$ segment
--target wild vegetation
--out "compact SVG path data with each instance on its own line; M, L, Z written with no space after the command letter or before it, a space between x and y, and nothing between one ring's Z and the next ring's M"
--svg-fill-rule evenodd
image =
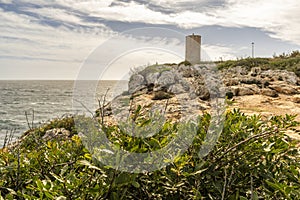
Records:
M197 132L192 143L184 153L175 157L169 165L158 170L141 173L131 173L116 169L112 166L106 165L95 159L82 134L88 134L99 140L99 132L104 133L108 140L117 147L126 151L138 153L155 151L164 147L177 137L181 124L167 121L158 130L156 134L146 138L139 138L129 134L127 130L121 126L104 123L104 101L99 103L98 118L92 118L81 116L71 116L60 119L55 119L37 128L30 126L17 143L5 143L0 152L0 199L126 199L230 199L234 200L243 199L300 199L300 142L289 137L286 132L300 125L293 115L273 116L267 119L259 115L248 116L237 110L227 111L221 135L213 149L204 157L199 156L199 151L207 134L212 116L206 112L202 114L195 125ZM284 69L295 72L299 77L300 65L300 53L296 51L289 54L284 54L270 58L248 58L234 61L217 62L219 70L237 66L249 68L258 66L264 69ZM142 107L138 106L137 110L133 112L131 118L136 127L144 127L153 124L154 118L145 118ZM45 137L46 133L54 129L63 129L68 131L69 135L53 135L53 137ZM84 123L94 122L99 126L89 129L84 129L74 122L79 118ZM158 66L151 66L144 69L143 73L156 72ZM170 70L172 64L158 69L164 71ZM163 93L158 95L157 99L165 98ZM183 61L184 66L190 64ZM6 141L10 141L9 135Z
M70 117L62 119L56 119L45 125L34 129L27 133L19 144L11 148L7 146L0 151L0 189L1 199L300 199L300 166L299 143L285 135L284 131L298 125L294 120L294 116L289 115L272 117L268 121L264 121L260 116L246 116L238 110L226 113L226 118L222 134L213 150L207 156L202 159L197 156L208 128L211 117L208 113L199 117L197 134L192 144L184 154L178 157L168 166L156 171L137 174L119 171L109 166L105 166L94 158L83 144L74 123L74 118ZM111 141L130 152L152 151L162 147L175 137L179 125L166 122L158 133L152 137L143 139L132 137L115 125L101 127ZM43 139L44 133L54 127L63 127L71 132L68 138L54 138L47 140ZM140 126L146 126L148 118L139 117L134 121Z
M245 67L249 69L253 67L260 67L264 70L272 69L273 70L286 70L294 72L297 76L300 76L300 52L296 50L297 51L293 51L290 53L284 53L278 56L274 55L273 58L247 58L235 60L231 60L222 62L217 62L219 70L220 69L224 69L239 66Z

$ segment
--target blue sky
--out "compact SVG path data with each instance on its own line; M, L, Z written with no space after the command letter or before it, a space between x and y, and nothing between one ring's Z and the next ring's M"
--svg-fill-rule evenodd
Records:
M255 42L255 56L270 57L274 54L287 53L300 48L300 2L296 0L180 0L138 0L134 1L126 0L22 0L0 0L0 79L76 79L80 77L88 80L93 75L92 70L98 68L97 77L104 79L119 79L127 76L130 68L157 63L173 62L177 63L183 60L184 54L184 35L194 33L202 35L203 60L233 59L251 56L251 42ZM87 63L93 63L93 68L86 67Z

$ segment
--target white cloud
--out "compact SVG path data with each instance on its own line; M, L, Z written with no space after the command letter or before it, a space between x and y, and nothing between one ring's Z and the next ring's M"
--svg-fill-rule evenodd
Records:
M14 56L27 57L31 57L36 59L48 57L49 59L66 60L73 60L82 61L92 49L96 47L95 41L101 43L111 36L112 32L109 28L101 24L97 24L98 27L92 27L88 28L76 27L72 30L67 29L63 25L59 27L53 27L42 24L35 18L27 15L18 14L11 12L4 12L0 12L0 26L1 30L0 35L0 39L6 48L0 48L0 50L7 52L8 54L1 54L4 56L9 54ZM37 12L44 12L44 15L51 15L53 18L62 20L64 22L71 22L75 23L80 22L80 19L71 15L65 14L61 11L50 9L42 9ZM52 13L52 15L50 11L56 11Z
M0 3L8 4L12 3L12 0L0 0Z
M66 10L54 8L34 8L32 9L28 9L32 12L43 16L46 17L50 18L54 20L58 20L64 22L68 22L72 23L81 24L81 19L78 17L72 14L67 12Z
M91 15L94 16L104 18L110 20L122 21L131 22L140 22L154 24L168 24L172 21L171 16L158 12L149 9L144 5L138 4L134 2L130 2L130 3L123 6L120 5L111 7L97 7L97 9L93 9Z
M271 36L276 37L283 40L290 41L300 44L300 31L299 27L300 23L300 16L299 12L300 8L300 2L293 0L252 0L248 1L236 0L230 0L224 1L224 6L215 7L213 8L209 7L209 1L187 1L189 0L176 1L162 0L164 1L153 0L148 2L158 6L173 8L171 7L174 6L179 11L175 13L165 13L149 9L146 5L143 5L133 1L128 3L110 7L94 7L90 4L86 3L85 10L91 9L90 15L100 17L111 20L131 22L142 22L156 24L172 24L184 28L194 28L209 25L221 25L231 27L257 27L269 31ZM197 12L197 9L183 10L189 7L185 5L181 11L179 6L185 3L192 8L193 4L207 6L210 8L202 12Z
M1 3L15 4L17 10L8 11L0 7L0 40L1 44L0 51L0 57L7 57L6 62L1 62L1 66L16 67L22 62L8 62L8 58L25 59L28 64L30 59L39 60L42 66L44 61L48 67L52 61L64 66L72 65L76 67L100 44L116 33L109 28L110 21L125 22L137 22L149 24L172 25L185 29L194 28L210 25L217 25L229 27L255 27L268 31L270 36L296 44L300 44L300 13L300 2L293 0L251 0L247 1L237 0L212 1L208 0L181 0L177 1L169 0L151 0L144 4L142 0L113 4L113 0L106 1L86 0L55 0L51 1L41 0L21 0L16 3L9 0L0 0ZM212 45L205 44L203 48L210 59L217 60L221 57L224 59L235 58L239 51L239 47L226 47L218 44ZM138 41L161 44L162 50L167 43L163 38L155 38L139 37ZM147 55L152 59L154 54L143 54L131 53L141 60L135 63L146 62L142 58ZM211 7L211 5L217 2L218 6ZM175 12L166 12L173 8ZM179 44L180 48L184 48L184 44ZM168 61L169 56L162 56ZM133 60L125 56L127 61ZM36 68L39 62L34 62ZM201 7L210 9L197 9ZM157 60L162 63L164 59Z
M230 0L228 6L224 9L220 9L213 12L217 15L215 16L220 16L218 22L220 24L228 26L235 26L233 25L243 26L256 27L272 32L271 36L276 37L280 39L294 42L300 45L300 28L299 30L300 22L300 16L299 12L300 8L300 2L292 0L276 0L268 1L264 0L248 1L234 0Z

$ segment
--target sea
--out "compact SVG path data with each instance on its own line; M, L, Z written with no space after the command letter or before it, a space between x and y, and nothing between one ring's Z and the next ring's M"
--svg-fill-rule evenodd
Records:
M82 81L60 80L0 80L0 148L3 146L5 138L7 134L13 134L13 139L15 140L31 127L36 127L48 122L49 120L75 114L88 114L95 111L98 105L98 100L103 100L105 96L107 102L116 96L127 90L128 81L105 80L97 81Z

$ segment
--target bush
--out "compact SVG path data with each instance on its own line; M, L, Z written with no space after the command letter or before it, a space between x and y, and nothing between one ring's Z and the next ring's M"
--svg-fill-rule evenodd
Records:
M300 199L300 160L297 142L285 135L283 131L299 124L294 121L295 116L277 116L265 121L259 116L246 116L238 110L227 112L222 134L213 150L203 160L197 156L209 126L211 117L208 113L199 117L197 134L192 144L184 154L178 157L168 166L160 170L139 174L133 174L115 170L96 161L82 143L80 137L75 134L71 139L43 141L40 134L46 130L39 128L28 135L35 138L37 142L29 142L29 137L25 137L20 145L10 150L5 148L0 151L0 195L5 199L149 199L281 199ZM179 125L166 122L157 135L146 138L131 137L117 126L102 127L111 142L133 152L153 151L162 147L170 142L176 135ZM146 118L141 117L134 122L140 127L154 123ZM60 122L56 121L50 124L62 126L64 122L68 127L68 120ZM97 135L97 128L87 131ZM86 118L87 122L92 119ZM75 130L74 126L71 130Z
M252 67L263 66L269 63L269 59L267 58L246 58L244 59L240 59L235 61L231 60L222 62L218 62L217 65L218 69L225 69L239 66L244 67L248 70L250 70Z
M226 69L239 66L245 67L248 71L249 70L253 67L259 67L264 70L287 70L293 72L298 76L300 77L300 55L299 51L294 51L290 54L283 54L278 56L274 56L274 58L248 58L236 60L237 61L231 60L219 62L216 62L218 69Z
M179 66L182 65L189 66L193 65L188 61L186 60L181 62L177 65Z

